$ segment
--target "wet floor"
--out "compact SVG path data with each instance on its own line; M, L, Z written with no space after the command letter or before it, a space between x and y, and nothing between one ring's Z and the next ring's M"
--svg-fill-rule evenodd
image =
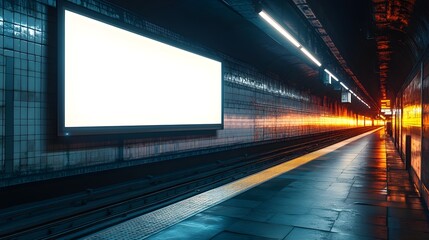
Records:
M147 239L155 239L282 239L429 239L428 215L418 195L411 184L407 173L390 140L386 138L383 131L378 131L338 149L298 168L283 174L168 228Z

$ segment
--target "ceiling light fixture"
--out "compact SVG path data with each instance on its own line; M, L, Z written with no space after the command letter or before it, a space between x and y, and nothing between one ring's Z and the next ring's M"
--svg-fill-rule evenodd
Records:
M297 48L298 48L311 60L319 67L322 65L314 56L297 41L292 35L277 22L268 14L264 11L262 9L259 13L260 16L275 29Z
M302 45L288 32L278 23L269 15L264 11L263 10L258 14L267 22L280 33L295 46L298 48Z
M331 76L331 78L332 78L337 81L339 81L337 77L330 72L329 70L325 69L323 70Z
M260 8L258 8L258 14L270 25L276 30L291 43L296 47L299 49L311 60L319 67L321 67L322 63L315 57L304 47L284 28L268 14ZM328 70L324 69L325 72L329 74L329 76L341 84L343 88L347 90L351 93L359 100L365 105L369 108L372 108L351 90L342 82L338 81L340 80Z
M300 50L309 58L319 67L322 65L310 52L303 47L301 46Z
M344 87L342 88L346 88L344 89L349 90L349 88L342 82L339 83Z

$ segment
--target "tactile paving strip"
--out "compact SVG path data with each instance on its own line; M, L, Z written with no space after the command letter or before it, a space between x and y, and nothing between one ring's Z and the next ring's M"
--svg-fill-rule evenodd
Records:
M233 197L243 192L275 177L300 166L341 147L351 142L361 138L379 130L380 129L376 129L322 149L302 156L273 167L214 189L210 190L189 198L154 211L113 226L88 236L83 239L113 239L118 240L122 239L131 240L144 239L173 225L209 208Z

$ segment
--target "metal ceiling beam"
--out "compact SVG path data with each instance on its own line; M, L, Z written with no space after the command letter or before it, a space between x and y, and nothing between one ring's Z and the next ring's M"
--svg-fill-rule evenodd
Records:
M371 100L374 108L379 109L380 107L379 105L368 92L350 68L333 41L324 28L321 22L319 21L309 5L308 6L307 0L293 0L294 3L308 21L314 28L330 51L337 60L340 65L347 74L355 83L358 87L366 96L366 98Z

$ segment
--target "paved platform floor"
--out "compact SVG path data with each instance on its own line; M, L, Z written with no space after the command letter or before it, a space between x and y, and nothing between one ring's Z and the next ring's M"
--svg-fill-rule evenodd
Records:
M153 235L140 237L148 239L211 239L215 240L226 239L380 239L429 239L429 229L428 214L410 182L402 162L390 141L381 130L361 138L301 166L278 176L244 192L188 218Z

